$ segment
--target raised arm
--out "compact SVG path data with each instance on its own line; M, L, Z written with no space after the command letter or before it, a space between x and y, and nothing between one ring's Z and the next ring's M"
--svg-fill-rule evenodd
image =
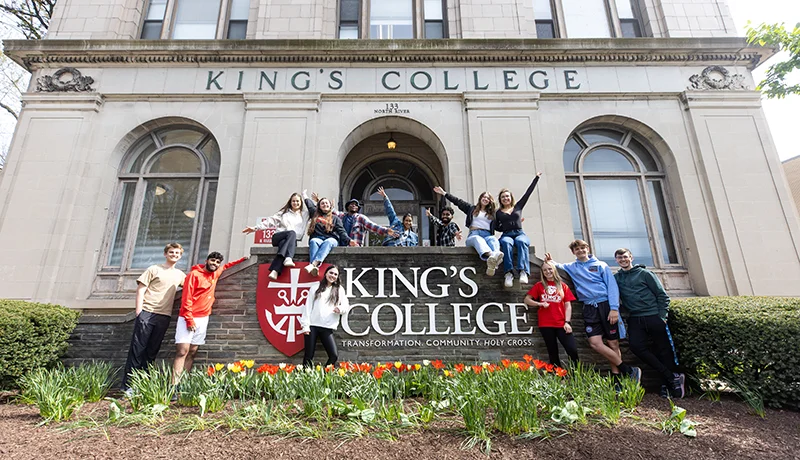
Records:
M440 219L436 217L431 213L429 208L426 208L426 214L431 222L436 225L439 226L444 226L444 224Z
M448 193L441 187L438 186L433 188L434 192L443 196L449 201L457 206L460 210L466 214L472 213L473 205L453 195Z
M249 257L243 257L239 259L228 263L223 266L222 269L223 271L243 262L249 259Z
M542 173L538 172L536 176L533 180L524 194L518 201L515 206L515 209L519 210L523 209L527 202L530 196L534 190L539 180Z
M389 198L382 187L378 187L377 191L380 195L384 197L383 203L385 212L388 218L390 226L403 225L398 218Z
M373 232L377 233L381 235L385 235L391 233L389 228L385 227L373 222L369 218L362 214L358 214L358 218L364 227Z

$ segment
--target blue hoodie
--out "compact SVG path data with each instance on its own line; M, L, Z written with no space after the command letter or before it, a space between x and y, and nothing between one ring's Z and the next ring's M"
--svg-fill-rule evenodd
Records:
M581 303L595 305L600 302L609 301L610 309L618 311L620 306L619 293L618 286L610 269L607 264L597 259L591 254L585 263L578 260L565 264L557 264L557 267L567 272L573 280L576 287L577 296Z

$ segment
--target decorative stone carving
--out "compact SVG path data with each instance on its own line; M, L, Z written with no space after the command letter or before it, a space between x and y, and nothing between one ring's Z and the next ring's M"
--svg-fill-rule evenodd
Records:
M95 90L91 86L94 82L93 78L89 76L82 76L81 72L72 67L65 67L58 70L52 75L46 75L42 76L37 79L37 92L92 92ZM61 79L65 74L69 74L70 80Z
M744 83L745 76L738 74L731 74L725 67L715 65L706 67L700 74L692 75L689 79L691 83L689 89L698 90L745 90L749 89Z

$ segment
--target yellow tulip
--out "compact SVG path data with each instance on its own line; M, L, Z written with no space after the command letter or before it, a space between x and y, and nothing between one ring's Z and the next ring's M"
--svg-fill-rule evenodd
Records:
M244 361L240 361L248 368L252 368L254 366L255 362L254 360L242 360Z
M216 363L215 366L214 365L216 371L220 371L225 367L224 364L220 363Z
M394 364L394 365L396 368L400 368L402 366L402 362L400 361L396 361Z
M414 367L414 369L418 371L419 370L421 369L421 365L419 364L415 364Z
M338 374L343 377L344 376L346 372L345 369L341 368L339 369L338 370Z

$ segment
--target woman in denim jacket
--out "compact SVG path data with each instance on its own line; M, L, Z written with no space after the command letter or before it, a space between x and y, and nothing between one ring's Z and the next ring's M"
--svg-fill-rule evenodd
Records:
M418 236L413 230L413 219L411 214L407 213L403 216L402 221L398 217L389 198L382 187L378 187L377 192L384 197L384 206L386 214L389 220L389 224L398 236L386 236L383 242L383 246L418 246L419 240Z

